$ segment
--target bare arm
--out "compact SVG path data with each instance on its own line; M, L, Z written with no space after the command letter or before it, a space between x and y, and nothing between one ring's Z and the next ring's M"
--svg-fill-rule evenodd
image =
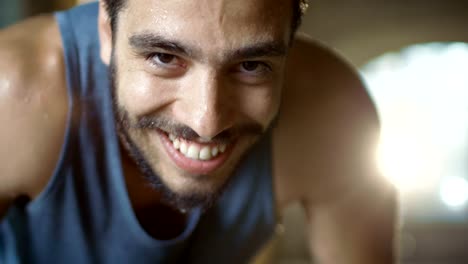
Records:
M332 201L321 203L304 203L307 213L309 225L309 234L311 251L320 264L332 264L336 263L351 264L368 264L377 263L386 264L395 263L394 248L394 236L395 230L394 225L396 204L394 192L380 183L375 183L366 182L357 187L350 188L349 192L339 195Z
M333 53L308 40L298 39L290 56L289 75L283 97L282 111L274 136L274 144L275 172L278 176L277 185L284 190L280 203L286 204L296 200L301 201L307 211L310 243L312 253L320 264L365 264L377 263L382 264L393 263L393 238L395 214L395 190L378 174L374 160L375 150L379 132L379 123L376 112L360 80L355 72Z
M19 196L26 195L32 199L42 191L54 170L62 144L67 114L67 96L65 86L59 34L54 20L50 15L32 19L4 30L0 32L0 162L0 212L0 217L4 215L10 203Z

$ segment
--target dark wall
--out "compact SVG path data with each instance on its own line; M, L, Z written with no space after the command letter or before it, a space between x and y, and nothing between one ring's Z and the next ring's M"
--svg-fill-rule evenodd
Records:
M468 1L464 0L404 0L352 0L310 0L309 12L304 19L302 30L317 39L330 45L335 48L356 65L362 65L368 60L389 50L395 50L415 43L438 41L461 41L468 42L467 26L468 22Z
M78 1L74 0L0 0L0 28L5 27L25 18L28 17L44 13L47 13L71 7Z

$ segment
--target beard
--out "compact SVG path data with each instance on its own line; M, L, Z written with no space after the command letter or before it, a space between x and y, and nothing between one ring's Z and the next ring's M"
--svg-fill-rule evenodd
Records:
M132 118L129 113L124 107L119 104L119 99L117 95L117 90L118 84L117 80L118 70L113 52L109 66L110 76L111 91L113 103L113 111L115 116L117 132L123 147L149 185L160 197L160 202L164 204L182 211L186 211L195 208L199 208L203 211L207 210L215 203L231 181L232 175L228 176L222 183L215 186L208 191L203 191L177 192L167 185L161 177L161 172L156 168L150 165L155 164L159 161L158 157L151 157L150 160L145 152L145 146L138 145L135 139L135 134L143 135L145 131L158 130L175 135L176 137L191 141L201 137L191 128L165 117L150 115ZM210 141L219 144L226 144L240 137L251 138L252 142L242 156L245 157L253 143L263 136L268 129L263 128L260 124L252 122L251 123L240 125L221 132L214 138ZM199 179L209 179L210 176L201 175L201 177L193 177ZM241 163L242 158L239 158L237 164ZM234 165L232 171L236 170Z

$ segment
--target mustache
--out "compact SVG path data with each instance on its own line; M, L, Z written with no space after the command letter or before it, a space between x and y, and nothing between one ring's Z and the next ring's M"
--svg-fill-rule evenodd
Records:
M141 129L158 129L168 133L172 134L177 137L183 138L187 140L193 141L201 138L200 135L191 128L187 126L164 117L154 117L146 116L138 119L135 127ZM241 124L223 131L210 140L215 143L226 143L231 141L235 138L241 135L245 135L260 136L264 133L264 129L261 125L257 123L252 122L250 123Z

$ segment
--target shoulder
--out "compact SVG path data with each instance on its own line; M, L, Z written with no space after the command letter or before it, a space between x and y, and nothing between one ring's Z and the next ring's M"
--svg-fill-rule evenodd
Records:
M332 51L304 36L299 36L290 52L287 71L286 84L283 91L282 104L277 126L273 134L273 143L275 166L275 179L278 190L281 195L279 202L283 204L296 200L309 199L313 200L328 199L329 194L340 192L349 187L351 183L375 173L373 166L373 157L379 131L379 124L376 111L357 72L346 62Z
M0 179L2 183L0 190L0 195L7 192L13 195L28 195L33 196L41 191L50 177L56 163L61 146L66 123L68 104L61 41L57 25L53 16L48 15L34 18L0 31L0 87L0 121L2 125L0 132L0 158L2 163L7 165L0 167Z
M291 99L294 101L301 99L309 102L312 100L317 103L326 98L334 97L350 99L350 96L359 103L364 107L373 109L373 107L357 71L347 61L332 50L304 35L299 35L291 49L288 60L286 81L287 85L283 93L285 100Z

